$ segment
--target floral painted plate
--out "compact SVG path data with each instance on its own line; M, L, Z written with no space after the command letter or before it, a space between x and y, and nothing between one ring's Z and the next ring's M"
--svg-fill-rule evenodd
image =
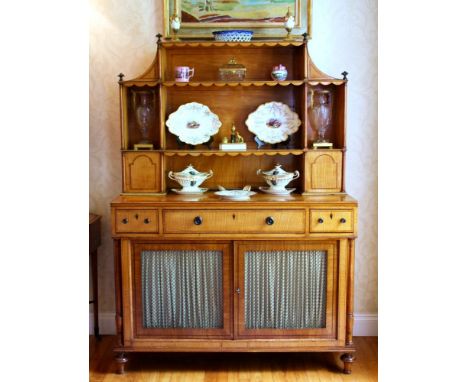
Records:
M177 111L170 114L166 124L170 132L178 137L180 141L192 145L196 145L204 143L210 140L210 137L218 133L219 129L222 124L216 114L212 113L208 107L202 104L195 102L191 102L180 106Z
M260 140L266 143L274 144L288 140L288 136L298 131L301 122L297 114L289 108L289 106L280 102L269 102L259 106L255 112L249 114L246 123L248 130L255 134Z

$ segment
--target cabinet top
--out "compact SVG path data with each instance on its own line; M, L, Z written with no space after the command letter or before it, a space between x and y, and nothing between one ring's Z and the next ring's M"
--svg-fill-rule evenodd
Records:
M277 196L258 193L246 201L233 201L221 199L212 192L208 192L204 194L191 196L187 195L168 194L166 195L121 195L117 197L111 202L111 206L149 206L147 207L171 204L180 205L190 205L190 207L200 207L208 205L212 207L218 206L221 207L232 206L244 207L261 205L272 206L276 208L309 205L313 204L315 206L322 205L346 205L352 207L357 206L357 201L349 195L345 194L309 195L303 195Z
M283 47L294 46L296 47L306 45L307 41L300 40L298 41L274 40L258 40L246 42L229 42L209 41L205 41L179 41L178 42L168 41L161 42L160 45L165 48L176 48L199 47L265 47Z

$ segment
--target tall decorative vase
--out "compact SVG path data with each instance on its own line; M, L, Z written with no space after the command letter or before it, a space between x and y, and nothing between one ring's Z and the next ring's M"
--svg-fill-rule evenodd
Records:
M135 148L149 148L153 146L149 136L150 130L154 115L154 94L150 91L133 91L133 106L136 117L136 119L141 138L137 145L135 145Z
M313 97L312 116L314 128L316 129L318 136L317 140L314 141L313 146L315 148L332 148L333 144L328 141L325 137L328 129L331 124L332 120L332 104L331 93L327 90L318 89L313 92Z

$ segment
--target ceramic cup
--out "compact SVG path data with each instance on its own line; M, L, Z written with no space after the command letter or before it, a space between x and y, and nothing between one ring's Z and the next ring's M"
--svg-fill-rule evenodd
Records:
M190 78L192 78L194 74L194 68L191 68L187 66L176 66L175 69L175 81L178 82L189 82Z

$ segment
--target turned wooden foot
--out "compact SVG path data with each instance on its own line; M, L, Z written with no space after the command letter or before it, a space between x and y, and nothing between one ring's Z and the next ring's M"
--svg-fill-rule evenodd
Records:
M117 371L118 374L124 374L125 372L125 365L128 361L128 359L125 354L126 353L120 353L115 359L116 362L118 366Z
M341 356L341 360L343 361L344 365L343 369L343 373L347 374L351 374L351 370L352 364L355 360L355 355L352 353L346 353Z

